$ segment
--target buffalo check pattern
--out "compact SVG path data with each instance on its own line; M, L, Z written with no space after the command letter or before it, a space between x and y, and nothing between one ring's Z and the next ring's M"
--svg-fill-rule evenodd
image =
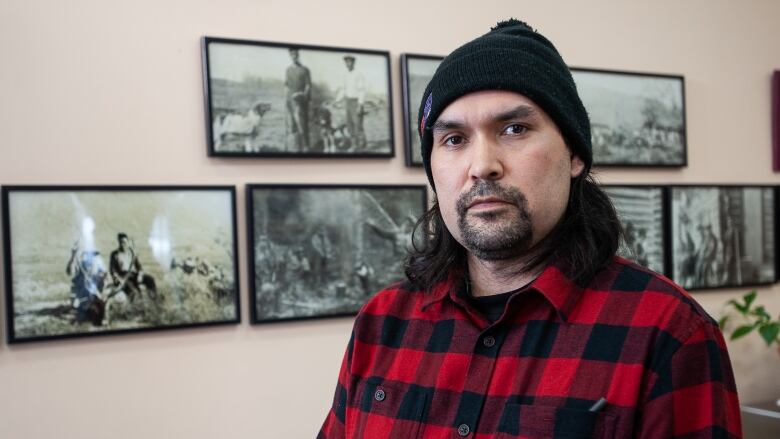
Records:
M569 281L556 264L550 264L532 284L511 296L500 319L491 324L465 300L463 274L454 272L429 292L413 290L408 284L398 284L384 290L371 299L358 314L341 369L332 407L317 438L325 439L350 438L388 439L441 438L741 438L741 421L733 374L725 344L717 325L687 293L669 279L617 257L584 288ZM608 404L596 413L587 410L603 396Z

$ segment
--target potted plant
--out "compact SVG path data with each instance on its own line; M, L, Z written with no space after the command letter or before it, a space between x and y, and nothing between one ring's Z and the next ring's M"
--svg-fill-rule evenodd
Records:
M726 303L726 307L741 316L741 324L735 328L730 332L730 339L735 340L744 336L756 330L768 346L775 345L780 355L780 315L775 319L768 313L763 305L756 304L757 291L754 290L743 295L741 300L730 300ZM725 333L729 333L726 329L728 323L733 313L726 313L718 322L720 327Z

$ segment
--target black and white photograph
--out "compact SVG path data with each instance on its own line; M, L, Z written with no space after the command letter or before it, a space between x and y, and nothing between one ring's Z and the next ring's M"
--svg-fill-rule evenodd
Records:
M382 51L203 37L203 62L209 156L297 157L393 157L394 151L389 52Z
M666 270L665 261L666 250L664 228L664 188L659 186L632 186L606 185L602 187L611 199L619 217L624 230L624 238L618 250L618 255L633 261L658 273L664 274Z
M8 325L8 342L15 342L239 322L239 312L236 252L235 189L229 186L158 186L154 187L132 186L4 186L2 191Z
M572 68L572 72L581 99L590 117L594 164L598 166L636 166L681 167L687 165L686 129L684 89L683 76Z
M403 105L403 112L405 143L406 165L411 167L422 166L421 147L418 125L418 113L424 91L444 57L439 56L410 54L402 54L400 59L401 69Z
M775 252L775 190L771 187L749 186L676 186L671 188L671 229L673 245L672 259L674 280L686 289L699 289L725 287L738 287L773 283L776 277Z
M253 322L260 322L355 314L367 299L384 287L404 278L403 261L410 246L413 227L428 205L425 186L306 186L248 185L247 190L249 223L251 301Z

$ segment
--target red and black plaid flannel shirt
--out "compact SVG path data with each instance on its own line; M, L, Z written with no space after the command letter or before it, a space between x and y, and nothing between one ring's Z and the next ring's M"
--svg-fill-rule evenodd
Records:
M318 437L324 439L349 438L475 438L741 438L741 421L733 374L723 338L716 324L685 291L667 279L618 257L584 288L572 284L553 263L531 285L510 297L503 316L492 325L464 299L462 276L454 273L430 292L417 291L402 283L384 290L367 303L357 317L338 380L334 401ZM596 414L587 410L602 396L608 404Z

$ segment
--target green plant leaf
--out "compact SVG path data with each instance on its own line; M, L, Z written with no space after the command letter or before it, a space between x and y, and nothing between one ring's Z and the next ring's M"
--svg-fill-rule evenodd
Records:
M755 308L751 313L752 314L756 316L760 317L761 321L767 321L771 320L771 316L767 313L764 306L760 305Z
M730 338L731 340L735 340L744 336L751 332L755 327L754 325L742 325L735 329Z
M777 339L780 332L780 322L775 322L763 326L759 328L759 332L762 337L769 347Z
M718 325L721 330L725 330L726 325L730 315L726 314L719 319L718 324Z
M745 301L745 305L746 309L749 309L757 296L757 292L758 291L754 290L745 294L743 297Z
M727 302L727 305L731 305L732 306L742 315L746 315L747 311L747 310L746 306L741 304L742 303L735 301L737 300L732 299Z

